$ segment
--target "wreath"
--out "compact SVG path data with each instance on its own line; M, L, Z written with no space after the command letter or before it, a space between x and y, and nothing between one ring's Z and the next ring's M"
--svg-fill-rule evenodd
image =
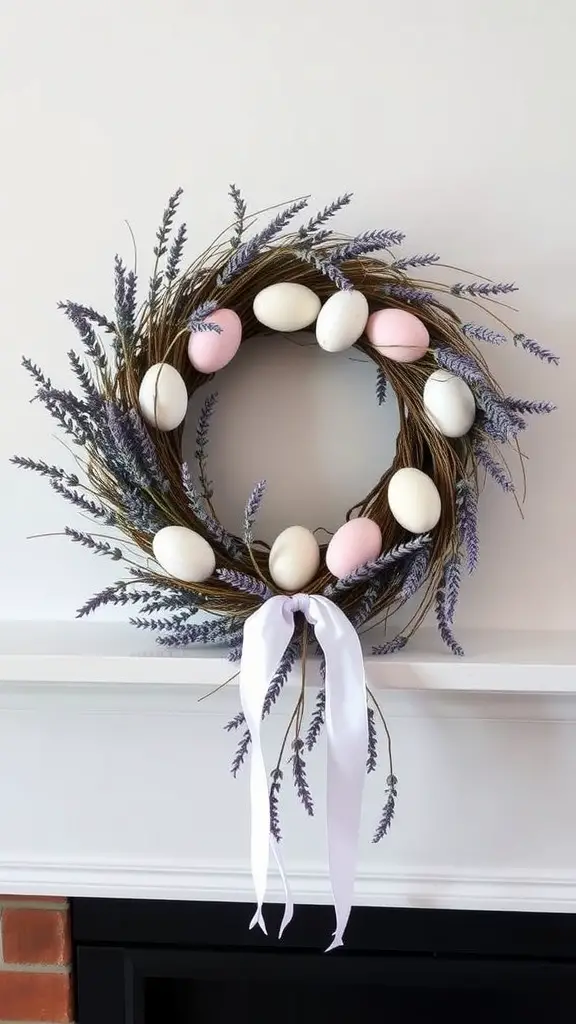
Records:
M235 775L247 757L261 718L270 712L299 656L302 662L302 686L269 787L268 829L279 839L278 799L287 748L297 793L310 815L314 808L306 777L305 757L315 746L327 715L328 671L339 672L330 630L340 630L338 647L349 650L365 696L363 673L350 635L374 622L386 622L411 601L406 627L372 648L380 656L400 650L433 606L441 638L452 653L462 655L453 627L463 561L472 573L478 562L477 505L479 487L485 473L519 501L504 453L508 450L522 458L519 440L529 415L551 412L552 404L507 396L493 379L480 346L511 344L545 362L558 363L557 357L524 334L510 332L502 318L504 300L516 286L472 279L450 285L421 279L427 268L442 267L438 255L393 256L405 237L395 230L374 230L349 238L331 230L332 219L352 198L346 194L294 229L291 222L307 207L307 197L276 208L270 221L248 236L263 211L249 216L242 194L232 185L234 221L197 259L185 266L186 225L175 225L181 189L169 199L156 238L154 266L145 303L138 305L136 271L115 257L113 319L72 300L59 305L80 335L84 353L68 352L78 392L58 387L29 359L22 360L36 387L36 395L77 450L79 473L17 455L12 461L45 477L52 488L98 525L95 530L64 529L70 540L127 566L127 576L93 596L77 611L80 618L106 605L140 606L132 624L155 632L159 644L174 648L204 642L227 646L230 661L244 660L249 637L248 669L261 681L259 708L241 711L227 726L243 732L231 767ZM208 394L197 422L195 465L187 466L181 447L189 396L205 384L257 333L303 331L315 325L317 343L329 353L355 347L375 363L376 400L382 404L391 388L400 409L396 453L368 494L358 500L326 546L302 525L289 526L270 547L257 539L257 516L265 494L265 481L256 483L245 504L243 537L228 531L219 518L207 463L209 428L217 395ZM374 771L377 760L377 718L386 723L372 694L360 717L358 737L365 743L362 770ZM306 656L318 640L324 681L306 727L304 721ZM386 835L394 813L397 782L390 759L384 810L373 839ZM491 302L492 327L459 317L452 307L453 299L464 300L475 316ZM280 644L269 640L270 623L257 616L267 607L289 622Z

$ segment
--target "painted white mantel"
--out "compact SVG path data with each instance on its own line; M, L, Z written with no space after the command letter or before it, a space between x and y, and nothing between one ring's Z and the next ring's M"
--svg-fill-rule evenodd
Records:
M235 743L222 727L239 709L235 682L205 700L198 700L233 672L222 651L164 652L123 623L3 623L0 629L0 805L1 809L0 892L191 899L249 899L247 779L233 780L228 770ZM389 837L377 847L369 842L383 798L386 765L367 781L364 828L358 869L357 902L373 904L576 911L576 633L463 633L467 657L459 661L443 653L432 633L423 629L407 650L389 659L367 657L367 679L378 695L392 733L399 786L398 812ZM313 903L328 900L322 807L323 747L309 760L309 775L317 800L317 815L311 820L297 804L287 780L283 809L286 862L297 898ZM297 677L288 686L264 730L271 762L296 695ZM273 878L271 899L281 891Z

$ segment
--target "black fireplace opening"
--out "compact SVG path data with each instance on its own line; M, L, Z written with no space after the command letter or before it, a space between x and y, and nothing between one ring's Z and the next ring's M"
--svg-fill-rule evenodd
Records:
M576 915L420 909L354 908L343 949L324 953L333 926L333 911L327 906L300 906L281 943L276 938L281 917L281 907L267 907L269 937L248 928L253 906L239 903L79 899L71 900L78 1024L359 1024L363 1021L404 1022L406 1014L442 1013L445 1021L484 1018L487 1013L511 1023L548 1016L551 1023L576 1018Z

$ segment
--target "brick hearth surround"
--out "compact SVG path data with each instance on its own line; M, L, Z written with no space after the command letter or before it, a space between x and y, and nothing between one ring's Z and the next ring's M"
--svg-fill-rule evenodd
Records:
M73 1019L73 986L71 972L71 956L68 901L60 897L29 897L0 895L0 1024L14 1024L19 1021L28 1024L69 1024Z

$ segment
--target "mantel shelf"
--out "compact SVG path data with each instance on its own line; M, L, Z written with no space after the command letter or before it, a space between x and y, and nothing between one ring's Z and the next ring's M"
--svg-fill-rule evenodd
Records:
M165 650L156 645L152 637L144 636L127 623L5 621L0 624L0 684L70 684L206 686L216 685L234 670L221 647L205 647L182 651ZM541 632L464 630L457 635L466 652L465 658L456 658L444 651L434 629L423 628L419 631L405 650L393 656L379 657L370 654L371 646L381 640L376 631L370 634L365 650L369 685L392 689L518 693L576 693L576 632L558 631Z

